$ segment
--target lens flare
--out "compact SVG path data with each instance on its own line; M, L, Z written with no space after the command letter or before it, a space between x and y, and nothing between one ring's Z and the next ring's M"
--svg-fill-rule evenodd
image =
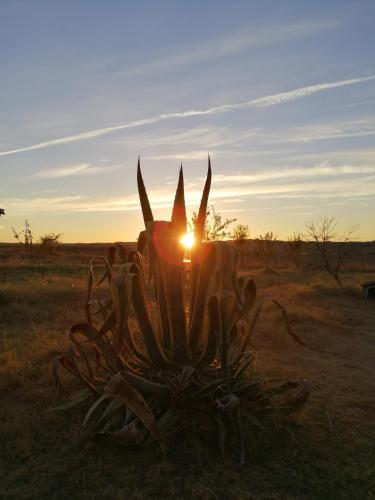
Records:
M190 250L194 246L195 240L194 236L194 232L188 232L180 239L180 243L183 245L186 250Z

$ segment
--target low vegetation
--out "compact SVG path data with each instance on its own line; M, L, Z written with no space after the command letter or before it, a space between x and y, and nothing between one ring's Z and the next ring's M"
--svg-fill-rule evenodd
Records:
M275 244L277 239L277 235L276 235L271 231L267 231L254 240L256 252L263 265L265 269L269 269L272 263L275 252Z
M150 435L163 449L171 431L180 431L184 421L197 426L197 434L217 429L219 449L225 457L227 436L232 429L238 436L239 465L245 462L245 435L243 428L245 418L261 426L261 418L286 416L302 408L311 390L307 381L266 382L251 373L255 353L250 341L264 301L256 302L256 290L254 280L247 276L236 277L236 247L226 242L202 243L211 179L210 164L195 227L195 244L192 251L189 274L185 268L180 240L187 230L183 177L181 170L172 213L171 222L154 220L138 164L138 187L146 230L145 235L153 270L153 298L147 293L142 254L120 249L120 268L114 269L117 247L110 247L107 260L101 259L105 265L105 274L99 282L108 281L111 295L103 300L91 299L94 280L93 264L90 269L86 314L87 322L75 324L70 329L71 350L54 361L54 372L57 388L61 387L59 368L63 367L82 382L86 388L61 408L95 399L83 422L89 435L107 435L125 445L141 444ZM292 331L284 309L277 300L272 300L281 312L288 332L295 341L303 344Z
M289 237L287 241L288 245L288 251L291 259L296 269L300 269L301 265L301 261L303 248L303 239L301 234L299 233L294 233L293 236Z
M341 286L340 273L344 262L354 249L349 243L353 241L353 237L357 227L352 227L339 237L336 245L330 245L337 237L336 233L337 221L334 217L325 217L316 222L310 221L306 226L307 236L314 242L316 250L320 258L324 268L334 279Z
M19 247L0 245L0 498L101 498L262 499L266 498L350 500L374 497L375 412L373 358L374 302L363 300L360 283L373 280L375 269L375 244L351 243L362 251L360 262L355 251L343 261L340 270L341 285L326 278L326 271L307 265L315 248L312 243L302 243L301 268L296 270L286 244L274 243L275 273L264 272L262 258L252 253L246 269L237 270L234 296L219 287L234 277L230 272L221 272L220 262L233 262L232 250L226 252L227 244L206 244L211 250L206 265L187 263L181 280L170 277L174 267L154 256L155 275L148 286L143 283L146 261L135 252L135 245L118 246L105 255L103 245L62 245L53 258L24 259ZM206 355L209 328L220 333L215 338L217 361L212 365L192 366L197 358L189 342L189 357L181 360L180 340L165 335L163 306L180 311L176 285L186 299L184 314L173 316L187 319L185 332L190 332L190 315L195 308L191 298L195 276L218 272L217 288L199 286L208 299L205 308L210 321L205 321L198 344ZM275 418L287 407L279 395L271 394L271 419L263 418L260 402L251 394L252 383L267 398L267 389L283 381L308 378L315 387L302 412L292 419ZM223 335L229 304L250 307L250 321L255 318L260 305L265 313L258 316L245 351L242 326L250 328L244 317L237 322L240 336ZM237 346L250 363L244 374L244 390L250 390L248 401L238 394L239 374L225 369L231 365L232 347ZM269 297L285 305L292 331L313 349L307 349L285 338L286 325ZM58 395L52 383L51 360L55 358L78 377L73 377L65 370L57 370ZM149 235L152 226L175 242L170 226L147 220ZM167 365L160 370L151 355L153 337ZM121 353L121 340L134 343L136 360ZM124 441L142 437L142 446L124 450ZM206 396L196 394L212 376L214 387ZM138 310L145 305L149 309L149 329L138 323L148 318ZM240 471L234 467L246 449L247 458ZM226 351L218 338L236 340ZM169 255L175 255L167 243L161 248ZM237 401L230 394L240 399L240 415L236 412ZM66 337L66 324L75 325ZM63 412L50 409L60 406L67 408ZM304 389L304 384L296 384L293 390ZM105 323L113 325L103 334ZM171 219L180 226L180 217ZM87 263L91 271L87 283ZM227 455L218 458L220 449ZM159 279L167 273L167 281ZM102 256L93 260L94 253Z
M203 235L202 239L207 242L212 241L220 241L228 239L231 237L231 231L230 226L238 220L235 218L225 218L222 214L217 211L214 206L211 206L209 211L207 211L205 215L205 219ZM198 222L199 213L193 212L191 221L191 225L194 229ZM199 216L202 217L202 214Z
M334 500L372 498L375 490L373 460L375 452L373 347L374 315L373 302L362 300L360 283L373 279L375 268L367 256L366 270L342 268L342 287L326 277L325 272L316 270L296 271L288 264L276 274L267 274L261 269L250 269L257 284L259 300L272 296L286 305L293 330L312 347L326 351L308 350L285 338L285 326L280 323L277 311L266 305L251 342L256 346L257 354L252 369L254 378L286 380L305 377L313 381L314 390L299 418L262 428L245 420L247 460L239 473L231 461L218 457L218 446L212 434L203 432L193 442L192 431L171 435L167 459L163 458L156 444L145 442L142 447L127 450L107 436L98 435L87 441L82 423L89 408L87 403L66 412L49 411L80 389L80 382L61 371L63 387L57 398L52 384L51 359L70 347L65 326L85 321L84 311L87 295L87 266L92 254L100 251L96 246L81 247L78 257L64 244L53 260L30 264L16 259L17 249L14 245L15 258L4 259L5 251L0 245L0 419L0 498L80 498L89 499L110 498L171 498L211 500L224 497L229 499L300 498ZM104 282L94 291L98 300L107 296ZM234 432L233 459L238 461L237 437Z
M248 242L249 235L250 235L248 226L243 224L237 224L234 228L231 234L231 238L234 242L237 247L238 247L241 258L241 263L243 267L244 265L245 250Z
M51 255L56 252L56 250L60 247L61 243L61 238L62 234L60 233L56 233L50 232L52 233L47 233L39 237L39 248L41 252L47 255Z
M13 226L12 229L13 235L17 242L18 243L22 246L31 254L32 253L33 245L33 241L34 239L30 224L28 220L24 220L24 229L20 231L17 231Z

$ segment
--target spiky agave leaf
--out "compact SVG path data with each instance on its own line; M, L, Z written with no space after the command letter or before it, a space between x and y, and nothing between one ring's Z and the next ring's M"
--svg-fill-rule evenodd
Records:
M139 197L145 226L147 229L148 224L154 221L152 212L147 193L145 187L142 175L140 164L140 158L138 158L137 173L137 182Z
M105 389L105 393L113 398L124 403L142 422L146 428L152 435L155 439L160 440L159 433L154 416L148 404L141 394L128 382L121 372L119 372L110 380Z
M207 211L208 201L211 184L211 180L212 176L211 167L210 157L208 155L208 168L206 180L201 200L196 222L195 229L195 240L198 245L202 242L202 239L204 234L206 217L207 215Z
M185 205L184 188L184 182L182 164L181 166L179 176L178 184L175 196L173 208L172 212L171 223L172 227L177 233L182 235L186 233L187 228L186 209Z

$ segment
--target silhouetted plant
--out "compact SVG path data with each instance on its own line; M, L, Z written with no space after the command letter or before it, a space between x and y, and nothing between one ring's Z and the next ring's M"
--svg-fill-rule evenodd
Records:
M20 237L22 234L22 230L21 232L17 232L14 227L10 228L12 229L13 235L17 242L18 243L22 245L22 241L21 241Z
M39 241L40 248L42 252L48 255L51 255L58 248L61 243L61 239L62 233L55 233L51 232L53 233L47 233L42 236L40 236Z
M203 236L203 240L207 242L210 241L219 241L227 239L231 237L230 225L238 220L235 218L224 218L220 213L215 210L214 206L211 206L210 211L207 212L206 217ZM197 222L198 215L194 211L191 220L193 228L194 228Z
M30 225L27 219L24 222L24 229L18 232L13 226L12 229L13 235L16 240L21 246L23 245L25 249L32 253L33 243L33 236Z
M292 261L296 268L299 269L301 264L301 259L303 247L304 241L303 243L302 235L299 233L294 233L293 236L289 237L287 242L288 244L288 251Z
M240 252L242 265L244 265L245 248L246 248L248 237L249 239L249 230L247 225L239 224L237 224L234 228L231 234L231 236L234 242L239 249Z
M320 219L316 222L312 221L306 224L307 235L315 244L315 248L322 261L324 269L332 276L339 285L342 285L340 274L343 263L353 250L353 246L347 245L354 239L353 236L359 226L354 226L342 234L338 242L334 244L331 243L336 239L336 234L337 220L333 217L325 217Z
M275 243L277 239L277 235L276 235L271 231L267 232L255 239L254 243L256 252L262 263L265 269L268 269L270 264L273 260L275 248Z
M24 234L24 242L25 248L29 248L30 252L32 250L33 240L33 235L28 220L25 220L25 227L23 232Z
M208 423L217 431L221 451L225 450L227 433L234 426L239 437L240 465L245 461L243 422L248 417L253 423L262 417L287 415L297 410L305 403L310 390L307 381L278 384L264 381L249 372L255 356L250 341L264 301L257 301L255 282L248 276L238 277L236 271L236 250L231 242L203 242L211 175L210 163L195 226L195 246L192 250L188 273L183 260L183 250L179 242L187 227L183 175L181 167L172 213L171 221L155 221L149 201L138 162L137 181L145 228L139 240L140 249L147 244L154 271L153 292L146 288L142 254L136 251L128 252L123 246L109 247L108 258L99 258L90 263L86 309L86 322L73 325L70 330L71 350L55 359L53 367L56 387L61 388L58 368L62 367L82 381L87 388L59 408L71 408L85 401L95 400L83 420L87 435L105 434L126 445L140 444L150 435L164 449L166 437L188 420L205 429ZM110 294L107 299L95 300L92 296L94 281L94 265L97 261L104 263L105 271L98 283L108 282ZM281 310L289 334L298 342L302 343L291 330L285 311L277 301L271 301ZM120 267L115 266L116 257L120 262ZM284 396L293 390L291 398Z

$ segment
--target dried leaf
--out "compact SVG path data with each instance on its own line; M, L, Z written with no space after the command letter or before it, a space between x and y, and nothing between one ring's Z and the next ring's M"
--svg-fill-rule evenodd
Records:
M141 394L127 381L122 372L118 372L105 387L105 393L122 402L134 412L143 423L147 429L155 439L159 440L159 434L154 416L149 406Z

